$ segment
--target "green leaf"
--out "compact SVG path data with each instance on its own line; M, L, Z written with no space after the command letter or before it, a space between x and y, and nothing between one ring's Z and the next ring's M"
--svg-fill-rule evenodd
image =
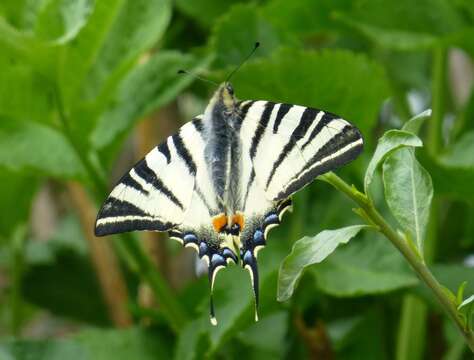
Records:
M22 280L21 290L23 298L30 303L47 310L54 314L98 325L109 325L108 313L102 295L95 271L91 263L83 233L78 220L73 217L66 217L60 224L54 235L47 241L39 241L35 239L27 242L25 252L25 263L26 267Z
M101 148L113 141L115 137L128 129L138 120L158 108L173 100L178 94L194 80L191 76L184 76L176 73L180 69L187 69L192 72L196 72L210 62L210 57L197 60L194 56L186 55L173 51L163 51L153 57L146 63L134 69L123 81L99 121L91 136L91 143L97 148Z
M280 311L273 314L252 325L240 332L237 336L243 343L254 348L278 355L283 352L285 343L285 337L288 329L288 313Z
M404 124L401 130L408 132L410 132L416 135L418 135L420 129L424 122L427 118L431 117L432 112L431 109L427 109L409 120Z
M0 169L0 184L3 184L0 188L0 212L3 216L0 216L0 237L8 238L12 233L16 227L22 223L26 223L29 216L31 204L34 196L38 188L38 180L33 176L27 176L6 170L7 169Z
M357 235L362 229L371 227L366 225L355 225L335 230L325 230L313 237L305 237L295 242L291 253L285 258L281 264L279 274L277 298L280 301L285 301L291 297L304 269L309 266L321 262L333 252L340 244L344 244Z
M474 198L474 188L472 185L474 182L474 172L472 168L453 166L448 163L441 163L443 157L434 159L427 154L420 153L420 160L432 177L433 185L438 195L446 196L463 201L472 201Z
M98 54L87 78L84 91L87 99L93 99L102 91L110 93L136 62L139 56L156 45L163 35L169 23L171 16L171 4L169 0L136 0L124 2Z
M351 297L387 293L401 288L413 286L418 284L418 280L410 270L402 257L392 245L387 241L374 234L367 235L361 240L353 241L347 245L338 249L325 261L311 268L310 272L316 279L316 285L322 291L330 295L340 297Z
M466 282L464 289L464 293L474 293L474 273L471 267L466 266L458 263L450 263L446 264L442 263L436 263L431 267L433 273L440 283L447 287L450 290L456 294L460 283Z
M351 28L357 31L366 37L379 47L384 47L399 51L417 51L431 49L435 46L440 43L440 39L430 33L421 33L390 29L386 29L368 24L356 21L347 16L338 13L335 18Z
M0 114L11 118L31 120L41 122L46 122L50 121L50 113L54 105L52 89L49 82L43 77L38 74L33 67L18 59L13 56L9 56L5 53L0 53L0 84Z
M38 340L11 340L0 343L0 355L7 359L26 360L98 360L117 360L134 359L147 360L156 359L157 353L163 358L171 358L170 349L171 345L164 334L137 328L132 328L124 330L107 330L93 329L83 330L72 337L60 339Z
M364 181L364 185L365 193L370 197L369 188L370 184L379 165L390 155L395 151L403 147L422 147L422 142L418 137L408 132L399 130L389 130L379 139L377 147L373 156L367 168Z
M467 284L467 281L463 281L459 287L457 292L456 295L456 302L458 306L463 302L464 295L464 291Z
M174 358L176 360L191 360L203 358L206 351L203 348L206 332L208 319L204 317L199 318L189 322L179 333Z
M464 300L458 307L458 310L460 310L466 307L474 302L474 295L471 295L471 296L465 299Z
M392 358L387 355L387 350L384 344L388 341L387 334L384 330L384 315L382 307L374 307L358 318L351 327L342 344L335 344L334 350L337 352L334 358L348 360L358 360L362 359L371 360L386 360ZM381 341L374 341L375 338Z
M415 3L410 0L399 0L395 2L383 0L373 0L369 1L354 1L351 11L345 14L355 21L375 27L379 28L381 33L384 34L389 31L393 31L418 34L431 34L440 36L460 29L464 24L463 20L453 4L449 1L443 0L420 0Z
M319 33L328 36L324 33L339 31L341 26L334 19L333 12L340 11L348 11L351 7L351 3L344 0L321 0L317 1L309 0L301 0L297 2L282 0L273 0L268 2L262 9L265 16L275 27L284 31L304 36Z
M433 187L430 175L421 165L417 160L412 149L400 149L386 159L383 165L383 180L385 191L385 198L392 213L404 230L416 244L419 252L423 257L423 244L425 237L430 211L431 202L433 195Z
M94 9L87 23L80 32L63 50L61 56L61 61L58 70L58 81L66 106L67 107L77 102L77 94L82 85L84 80L90 69L97 61L98 55L110 30L124 5L124 0L102 0L95 2Z
M261 15L260 9L254 4L238 5L232 8L225 16L221 17L215 26L210 42L212 48L217 57L214 64L217 68L223 68L231 65L235 66L239 64L248 56L254 45L257 41L261 43L260 47L253 56L253 59L266 56L272 53L277 47L286 42L280 33Z
M335 113L356 124L365 137L366 141L370 142L369 134L377 122L377 117L381 104L388 95L388 83L383 68L363 55L359 55L345 50L305 51L286 48L276 52L269 59L261 59L245 65L233 78L234 86L237 96L243 99L262 99L311 106Z
M244 2L246 0L178 0L175 2L177 8L189 17L191 17L199 23L207 27L211 27L219 17L228 12L233 5Z
M52 44L63 44L73 39L85 25L89 16L93 10L94 4L94 0L49 0L42 8L37 17L36 28L36 34L39 38Z
M4 18L0 16L0 44L2 47L2 53L8 51L15 54L15 55L28 56L30 51L30 48L32 44L32 38L20 32L8 23Z
M5 118L2 118L0 122L0 165L16 171L20 170L33 172L61 178L82 178L84 175L84 170L74 150L61 133L49 127L33 122L17 121Z
M440 159L440 163L448 167L457 168L469 169L474 170L474 156L471 155L474 154L474 131L471 131L464 134L457 142L450 146L446 152L442 155Z

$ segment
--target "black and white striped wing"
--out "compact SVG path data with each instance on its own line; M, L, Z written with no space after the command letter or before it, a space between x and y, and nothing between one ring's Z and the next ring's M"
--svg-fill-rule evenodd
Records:
M242 265L250 272L257 308L258 304L258 281L257 252L266 245L267 234L270 229L280 224L284 212L292 207L290 196L314 180L317 176L341 166L356 158L362 150L363 142L361 135L357 128L348 122L333 114L307 107L263 101L245 101L240 104L240 128L243 164L241 184L242 202L246 225L241 236L241 251Z
M358 129L347 121L331 113L303 106L276 103L265 101L246 101L241 104L242 113L241 136L244 149L248 150L258 184L266 194L268 200L275 201L282 201L311 182L319 175L337 168L356 158L363 149L363 139Z
M204 143L199 135L201 127L201 119L197 118L182 127L179 132L169 137L163 143L156 147L131 169L118 183L104 203L97 216L95 234L99 236L136 230L167 231L183 223L187 212L190 207L196 185L196 162L202 159L204 151ZM197 154L201 158L196 159L190 154Z

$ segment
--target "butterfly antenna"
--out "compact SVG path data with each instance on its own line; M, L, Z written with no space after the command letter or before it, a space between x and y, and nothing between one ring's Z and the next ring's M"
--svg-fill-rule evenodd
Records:
M191 76L199 80L210 83L216 86L218 86L219 85L215 82L211 80L204 78L193 73L191 73L185 70L181 69L176 73L181 74L186 74Z
M244 63L248 61L248 60L255 52L260 45L260 43L258 42L256 42L253 49L252 50L242 62L230 73L225 81L227 83L236 72L241 68Z

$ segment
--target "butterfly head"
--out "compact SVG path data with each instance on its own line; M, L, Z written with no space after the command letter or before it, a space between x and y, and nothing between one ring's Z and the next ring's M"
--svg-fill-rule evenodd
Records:
M236 100L235 96L234 95L234 91L232 86L229 82L225 82L220 85L218 90L217 90L216 94L218 97L218 103L222 104L224 108L224 111L228 111L232 112L235 106Z

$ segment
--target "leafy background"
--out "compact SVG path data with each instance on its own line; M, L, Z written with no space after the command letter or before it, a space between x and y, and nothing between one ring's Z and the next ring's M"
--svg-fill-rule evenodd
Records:
M253 322L253 301L247 274L237 266L220 273L215 292L218 328L208 322L208 284L192 253L156 234L137 234L97 239L91 232L97 207L122 173L181 124L203 110L214 88L189 76L176 75L183 68L220 82L249 52L256 40L263 45L232 79L238 98L291 102L325 109L351 120L361 129L367 143L363 156L337 174L367 192L383 216L423 257L440 283L456 294L460 285L467 300L474 292L474 94L472 90L474 45L474 3L469 0L356 0L248 1L226 0L2 0L0 7L0 333L1 359L107 359L152 358L199 359L203 357L233 359L248 353L248 358L435 359L470 359L468 347L424 284L416 276L394 246L372 228L361 225L349 199L319 180L294 197L295 210L270 237L269 245L259 255L261 274L261 321ZM432 116L407 122L413 115L432 107Z

